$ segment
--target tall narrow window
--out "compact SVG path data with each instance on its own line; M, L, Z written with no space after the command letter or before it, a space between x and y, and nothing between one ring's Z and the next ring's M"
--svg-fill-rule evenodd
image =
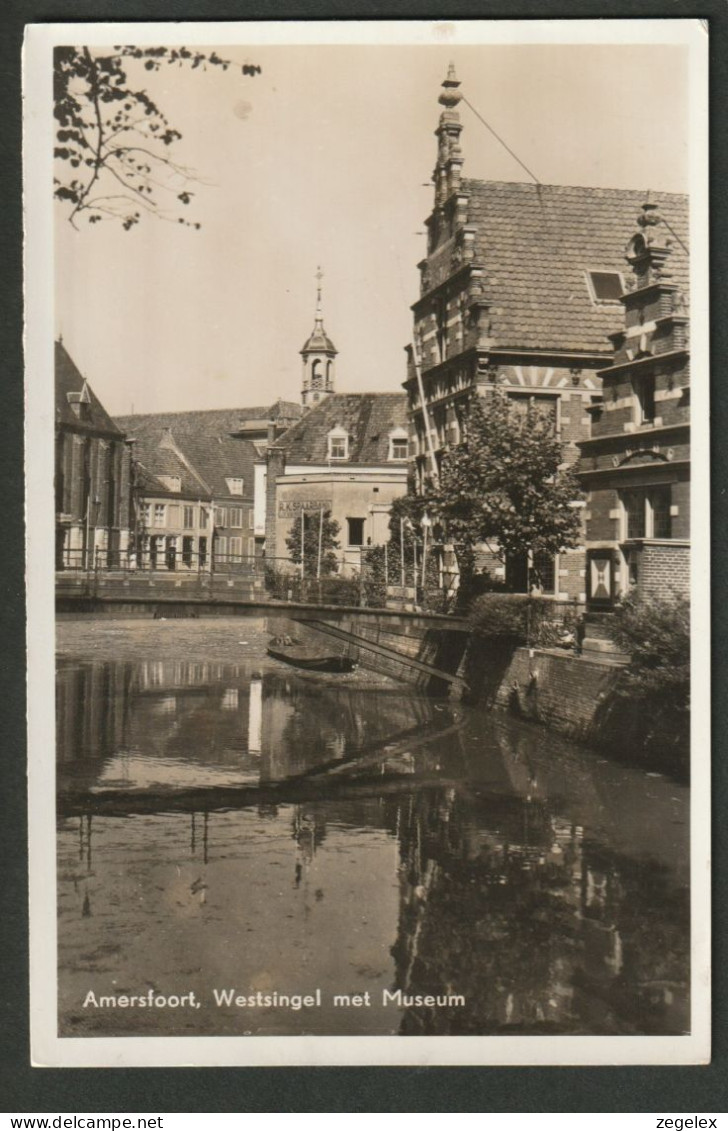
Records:
M655 379L654 375L645 375L636 382L636 391L638 402L638 423L646 424L654 422L656 413L655 408Z
M644 490L633 490L624 493L622 497L625 518L624 533L625 539L637 539L646 537L646 498Z
M364 518L347 517L348 531L348 546L357 547L364 545Z

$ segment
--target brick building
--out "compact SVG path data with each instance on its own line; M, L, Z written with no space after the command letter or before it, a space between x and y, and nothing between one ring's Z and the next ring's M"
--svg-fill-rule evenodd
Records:
M603 402L593 407L591 436L581 442L580 478L588 497L586 520L588 598L591 608L608 608L616 597L634 588L640 597L652 598L674 592L689 594L690 500L690 389L687 296L688 277L685 244L656 204L649 201L642 206L638 231L629 242L625 259L633 271L621 300L624 326L611 335L614 348L613 364L602 372Z
M55 345L55 451L56 569L92 569L99 555L114 563L127 551L130 526L130 454L123 431L111 419L60 341Z
M280 401L271 406L238 409L139 414L117 418L117 425L127 432L134 449L136 567L164 570L206 570L239 566L262 550L262 530L257 533L254 506L256 464L269 440L301 415L301 406Z
M428 233L427 254L420 264L420 298L413 304L414 340L408 351L407 389L411 440L418 489L422 490L435 473L444 448L460 442L463 415L469 396L498 386L515 400L533 400L552 418L569 463L577 462L580 442L589 436L592 407L601 401L602 369L612 361L608 337L619 315L624 287L623 241L644 194L630 190L485 181L463 178L459 83L451 67L442 89L433 211L426 222ZM582 549L559 555L544 583L544 590L565 598L585 599L585 561ZM663 213L675 231L684 235L687 225L687 199L681 195L659 194ZM510 561L505 568L494 560L488 563L491 572L517 591L528 585L524 561Z

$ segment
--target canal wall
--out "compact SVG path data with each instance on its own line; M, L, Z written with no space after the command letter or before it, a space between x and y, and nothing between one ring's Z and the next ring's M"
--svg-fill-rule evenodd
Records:
M592 743L603 738L603 730L620 670L616 665L553 649L528 648L485 639L471 638L463 673L467 683L471 700L483 706L504 709L576 739Z

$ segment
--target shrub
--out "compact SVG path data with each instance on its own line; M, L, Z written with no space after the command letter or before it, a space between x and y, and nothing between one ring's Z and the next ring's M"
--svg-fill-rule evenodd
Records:
M610 630L616 641L630 656L630 661L619 682L617 695L640 703L641 739L648 750L665 749L686 754L689 748L690 692L690 606L685 598L676 596L668 599L640 600L628 597L617 608L610 623Z
M549 602L539 598L532 598L511 594L487 593L477 598L471 606L468 616L471 629L476 635L498 637L515 643L524 644L533 641L538 631L538 627L548 613Z

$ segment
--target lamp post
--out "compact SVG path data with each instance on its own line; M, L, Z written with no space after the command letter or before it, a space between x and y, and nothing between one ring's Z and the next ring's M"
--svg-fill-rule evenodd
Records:
M426 511L422 514L421 523L423 530L423 543L422 566L422 588L425 589L426 585L426 569L427 549L428 529L432 526L432 522Z

